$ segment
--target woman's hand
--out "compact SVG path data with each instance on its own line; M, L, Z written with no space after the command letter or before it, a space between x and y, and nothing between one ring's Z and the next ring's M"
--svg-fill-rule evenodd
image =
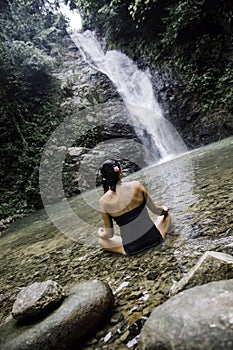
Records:
M104 237L105 233L104 227L103 229L102 227L98 229L98 233L99 237L104 238L106 237Z
M169 208L165 207L167 206L162 206L162 211L160 215L164 215L164 219L168 214Z
M101 227L101 228L98 229L98 233L99 237L101 237L103 239L108 239L113 237L114 232L112 228L108 229L105 228L105 229Z

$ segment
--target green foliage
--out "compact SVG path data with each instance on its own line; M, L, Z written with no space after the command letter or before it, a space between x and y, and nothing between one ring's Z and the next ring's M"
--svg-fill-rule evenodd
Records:
M78 0L74 0L74 1L82 16L84 29L92 29L96 30L99 34L104 35L109 43L117 45L118 40L122 42L127 41L134 35L134 25L133 20L129 13L128 8L130 1L116 0L104 0L98 1L92 0L88 1Z
M1 14L1 34L3 38L9 38L14 40L29 41L37 41L38 37L43 36L45 31L48 31L47 35L47 39L43 48L51 42L52 42L54 38L59 39L56 32L60 32L65 29L65 25L64 18L60 15L56 15L52 10L52 8L55 8L57 1L54 1L54 5L45 6L48 2L44 0L8 0ZM53 31L55 35L50 35Z
M76 5L82 12L85 28L94 29L107 38L107 43L111 46L120 48L136 60L144 58L148 64L168 66L186 81L187 91L192 94L201 96L200 101L200 108L203 112L223 110L231 113L233 100L232 83L233 78L232 65L232 38L233 8L232 0L125 0L104 0L96 2L92 0L75 0Z
M58 82L51 73L53 69L58 63L57 56L53 55L53 44L55 39L57 45L62 42L62 37L64 33L65 24L60 15L55 15L49 9L44 7L45 1L19 0L6 1L6 7L0 6L2 10L0 17L0 73L1 77L0 84L0 119L1 147L0 156L1 160L0 175L0 195L1 199L0 216L3 217L41 206L38 181L40 158L44 145L52 131L60 123L59 109L61 98L61 91Z

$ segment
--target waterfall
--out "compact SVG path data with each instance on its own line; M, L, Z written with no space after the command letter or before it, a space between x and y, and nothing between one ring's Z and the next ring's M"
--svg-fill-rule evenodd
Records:
M130 112L133 124L143 131L139 136L144 144L148 144L145 139L145 134L150 135L152 140L152 146L151 153L155 155L159 154L159 158L166 159L170 159L177 155L186 151L184 144L175 129L164 117L161 109L154 95L149 73L138 69L137 65L123 53L115 50L110 50L105 53L100 43L93 32L89 31L82 33L75 33L71 35L71 38L80 51L85 61L97 70L105 74L112 81Z

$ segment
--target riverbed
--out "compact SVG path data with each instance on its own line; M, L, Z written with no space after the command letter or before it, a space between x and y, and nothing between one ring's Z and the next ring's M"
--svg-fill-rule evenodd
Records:
M49 279L57 281L66 289L72 284L82 280L99 279L108 283L112 289L115 296L115 307L106 323L102 325L99 332L80 347L84 349L114 349L135 348L141 328L153 309L169 298L169 290L173 283L181 278L196 262L205 251L212 250L233 254L233 219L232 215L233 203L233 136L159 164L154 164L130 176L125 180L138 179L147 186L155 202L166 205L170 208L175 229L162 244L134 256L123 256L103 251L97 244L97 230L102 223L98 210L98 201L103 189L98 188L51 207L32 214L12 224L0 238L0 256L1 262L0 320L4 320L9 314L17 294L22 287Z

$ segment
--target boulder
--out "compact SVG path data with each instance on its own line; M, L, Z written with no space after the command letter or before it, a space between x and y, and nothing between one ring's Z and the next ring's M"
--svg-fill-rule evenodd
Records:
M51 310L57 306L64 296L63 290L61 286L56 282L49 280L42 283L36 282L29 286L22 289L18 294L12 310L12 316L17 320L21 322L27 322L43 315Z
M178 282L174 283L170 290L170 296L177 294L179 291L193 287L197 285L201 285L209 282L227 279L233 279L233 258L231 255L223 253L212 251L206 251L193 268Z
M8 320L0 326L0 350L42 350L57 350L77 348L81 341L90 335L94 331L98 329L105 320L106 316L112 307L114 302L114 298L111 290L107 284L97 280L91 280L93 281L81 282L75 285L70 289L69 294L58 308L54 310L48 315L32 324L20 325L12 318Z
M213 282L192 288L181 292L153 310L149 318L142 329L138 345L139 350L222 350L233 350L233 279L221 281Z

